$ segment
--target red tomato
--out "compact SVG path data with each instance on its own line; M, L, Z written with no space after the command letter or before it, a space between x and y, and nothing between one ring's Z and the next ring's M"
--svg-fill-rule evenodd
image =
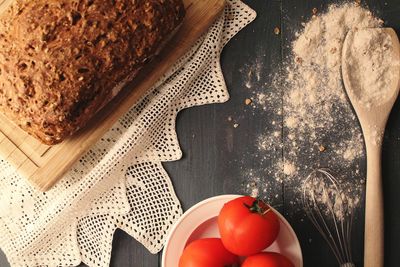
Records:
M234 254L242 256L247 256L255 254L262 251L273 243L277 237L280 229L279 217L272 211L268 205L261 201L249 196L244 197L240 197L225 204L218 217L218 225L222 241L225 247Z
M239 263L239 258L235 255L228 251L223 245L221 239L217 238L206 238L204 239L196 240L188 245L184 250L179 262L179 267L225 267L232 266Z
M294 264L288 259L284 256L278 253L272 252L264 252L249 257L243 262L242 267L294 267Z

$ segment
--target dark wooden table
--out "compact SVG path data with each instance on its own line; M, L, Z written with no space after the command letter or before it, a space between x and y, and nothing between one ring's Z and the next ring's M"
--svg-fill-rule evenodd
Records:
M276 160L257 162L256 157L255 138L264 131L271 130L265 121L274 117L276 114L257 113L244 105L244 100L252 94L244 85L246 76L240 71L244 66L253 64L257 59L263 62L263 74L260 83L269 83L268 75L275 72L282 60L288 52L287 46L294 36L294 32L300 28L300 24L309 18L314 7L323 10L329 4L337 1L315 0L245 0L249 5L258 12L258 19L238 34L227 46L222 55L222 64L225 77L232 98L228 103L202 106L182 111L178 116L177 129L180 143L184 152L184 158L179 161L164 164L173 181L177 194L185 211L199 201L216 195L234 193L245 193L243 168L264 169L277 164ZM400 237L400 210L397 206L400 200L400 105L398 101L390 118L384 141L383 152L383 168L385 211L385 266L400 266L400 256L398 244ZM308 220L303 220L304 215L289 211L292 194L284 184L270 188L271 194L278 195L273 204L286 216L298 235L302 247L305 267L337 267L336 260L328 247ZM111 266L122 267L158 267L161 255L152 255L132 238L122 231L117 231L114 238ZM381 0L377 1L366 1L367 5L390 26L400 32L400 0ZM353 252L356 266L362 266L363 250L363 213L361 209L354 225ZM234 128L227 117L235 118L240 127ZM0 255L0 267L8 266L6 258ZM274 27L280 27L281 35L274 34ZM282 151L276 151L275 159L282 155ZM279 90L275 94L282 94Z

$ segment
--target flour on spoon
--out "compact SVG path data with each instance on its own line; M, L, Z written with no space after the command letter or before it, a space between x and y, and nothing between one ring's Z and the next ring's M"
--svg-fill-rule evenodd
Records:
M360 102L368 108L372 106L376 106L390 98L390 89L394 79L398 78L392 70L392 68L398 66L400 63L396 58L391 36L382 29L376 28L368 28L366 29L361 29L349 32L347 39L348 45L346 52L346 64L349 71L347 74L355 95Z

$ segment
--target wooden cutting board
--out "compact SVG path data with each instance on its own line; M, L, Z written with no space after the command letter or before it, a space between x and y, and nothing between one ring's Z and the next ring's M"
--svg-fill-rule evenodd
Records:
M157 58L146 67L134 81L130 84L101 111L95 116L85 128L59 145L51 146L43 145L0 114L0 156L12 164L22 176L26 177L32 184L40 190L45 191L51 188L93 144L103 136L121 116L125 114L179 58L187 52L201 35L205 32L223 10L225 4L224 0L184 0L187 12L186 17L179 31Z

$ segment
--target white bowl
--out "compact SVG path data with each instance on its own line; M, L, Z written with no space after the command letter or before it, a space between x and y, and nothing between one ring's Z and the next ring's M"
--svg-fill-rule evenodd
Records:
M220 211L225 203L241 196L237 195L222 195L207 199L197 204L188 210L177 222L171 230L167 238L162 257L161 267L177 267L179 262L180 257L186 245L193 241L201 238L220 237L217 224L217 218ZM303 262L301 248L299 242L295 233L290 225L280 213L273 209L280 219L280 232L276 241L264 251L278 252L289 258L294 263L295 267L303 267Z

